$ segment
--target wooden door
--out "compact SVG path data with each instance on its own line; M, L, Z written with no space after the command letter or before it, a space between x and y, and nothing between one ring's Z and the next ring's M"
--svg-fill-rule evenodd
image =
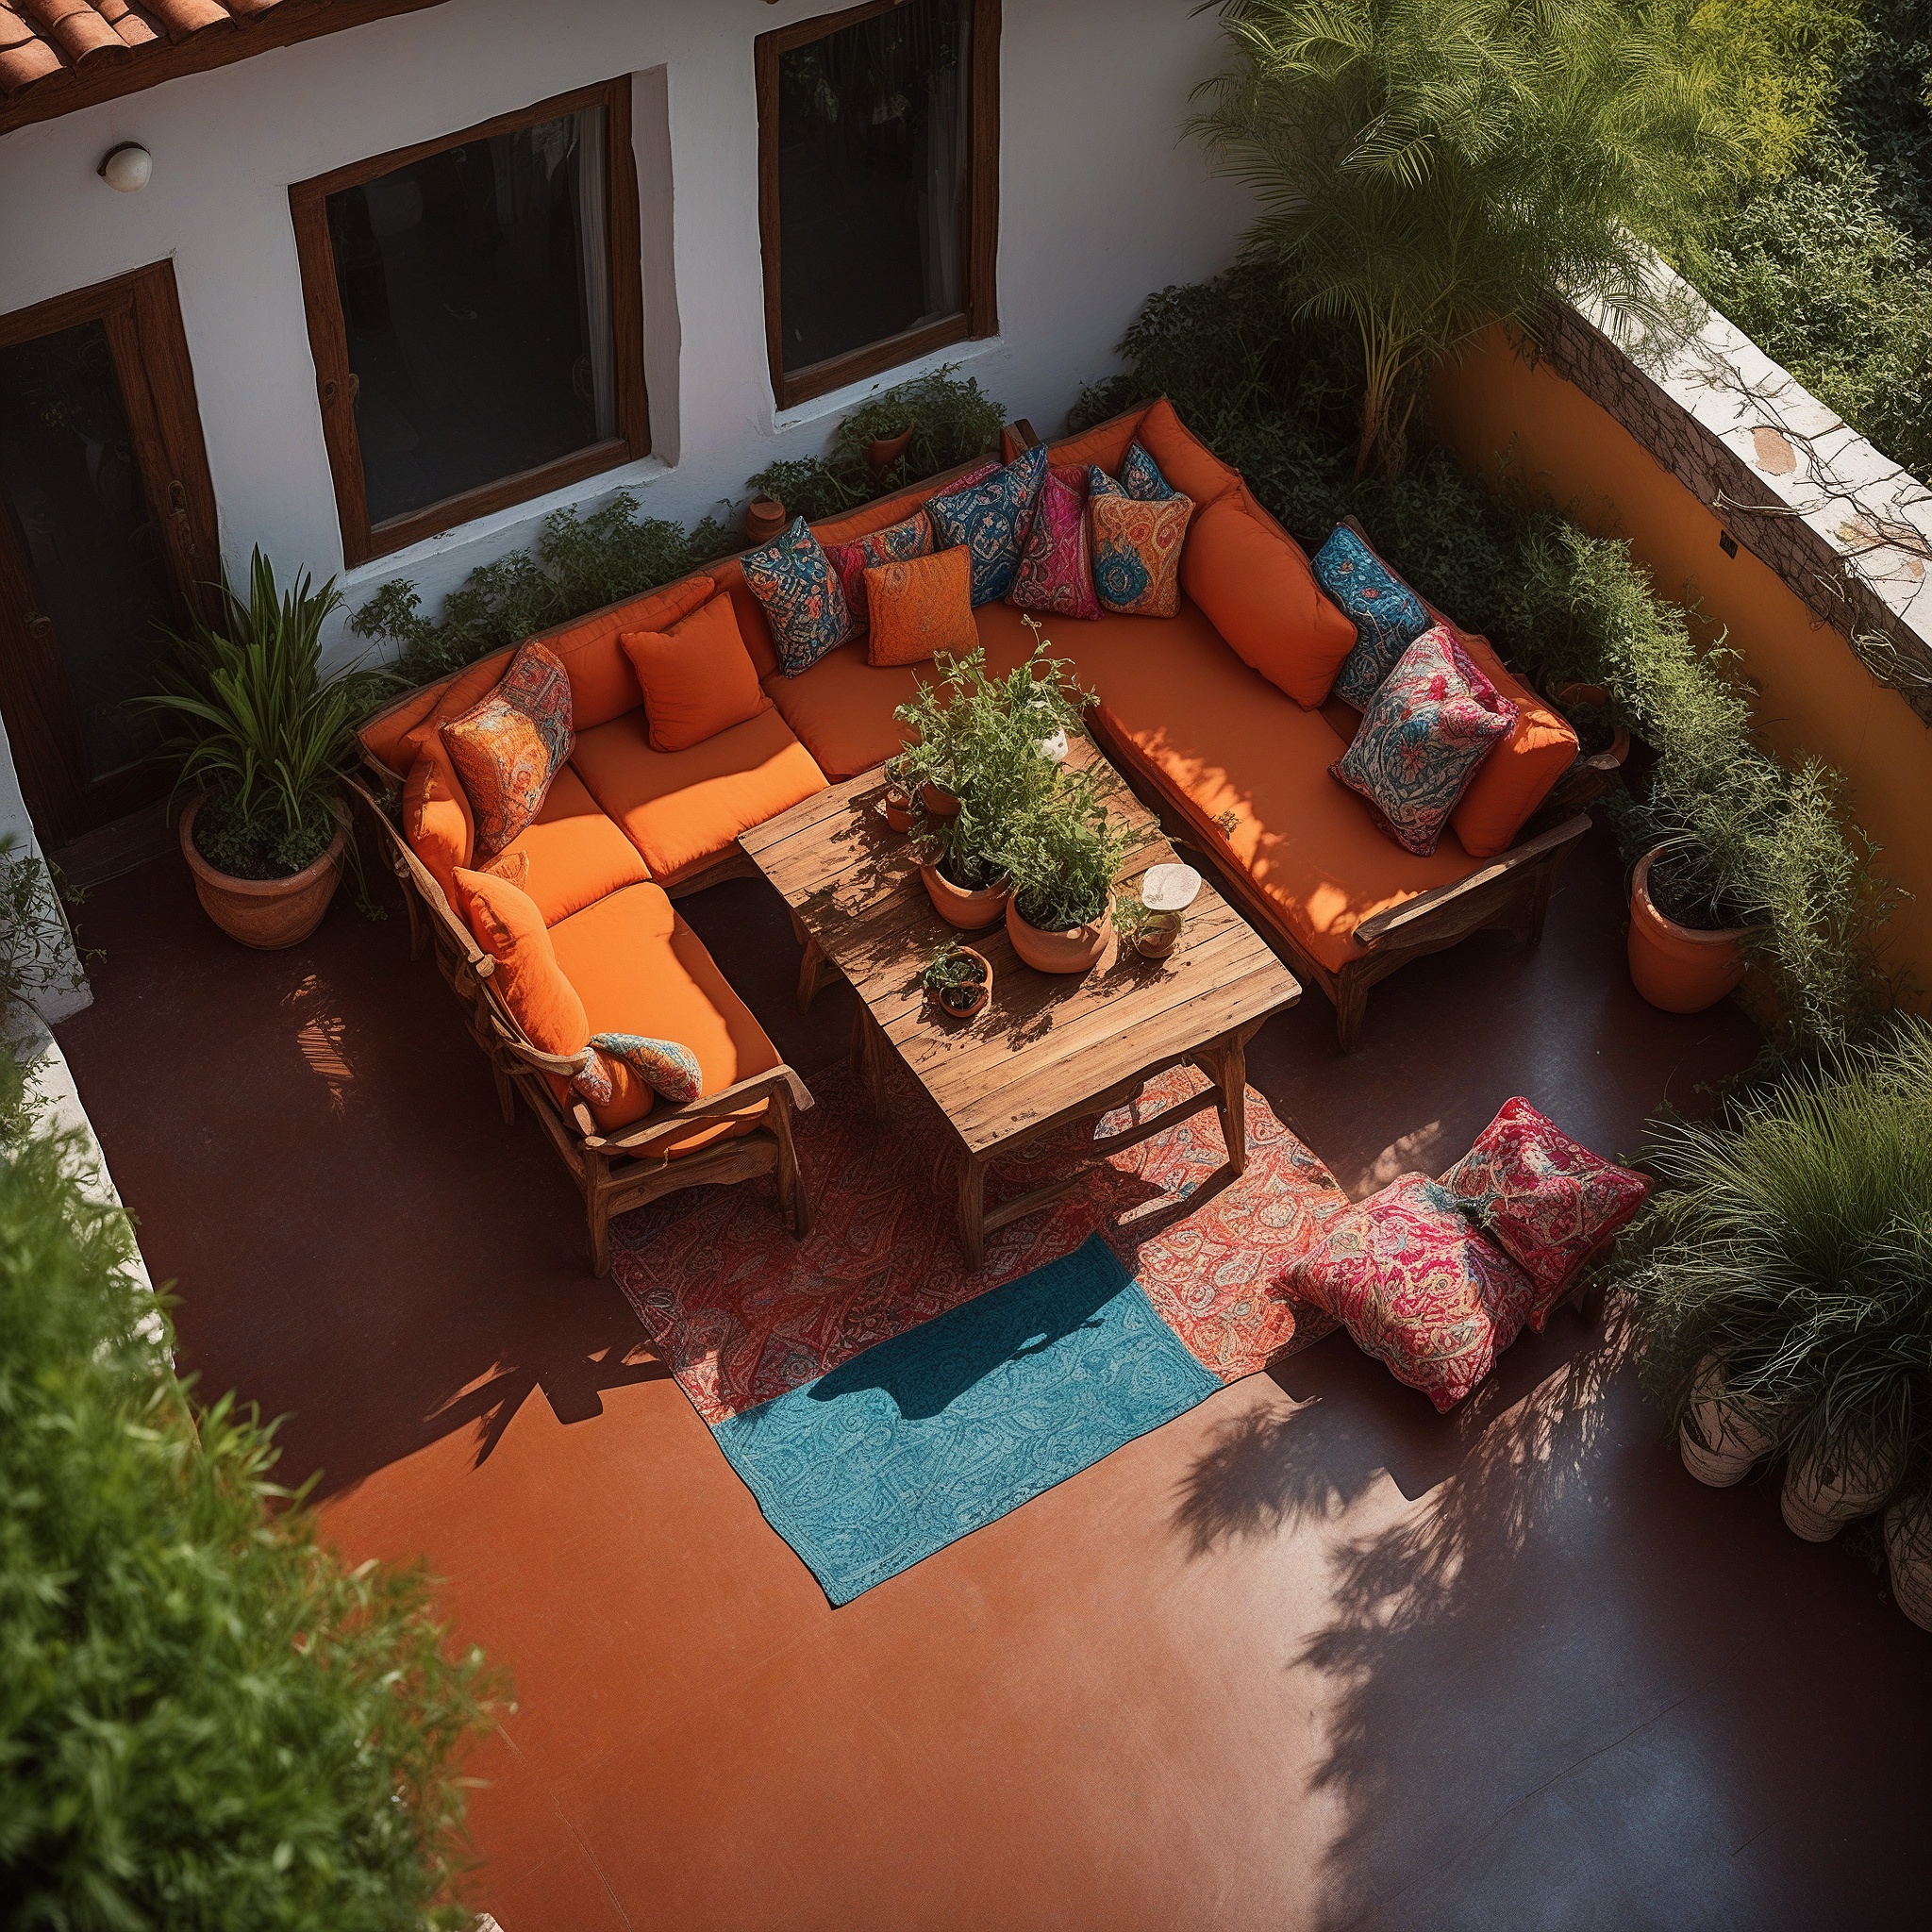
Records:
M58 846L161 794L171 780L150 758L158 729L126 701L152 688L163 625L183 625L220 575L216 515L172 266L167 261L0 318L0 708L29 811L43 843Z

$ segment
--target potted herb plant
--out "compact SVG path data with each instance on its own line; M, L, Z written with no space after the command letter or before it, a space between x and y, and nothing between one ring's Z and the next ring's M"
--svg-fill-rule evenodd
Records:
M885 787L880 803L880 811L890 829L902 834L911 830L914 791L906 758L902 755L888 760L883 768Z
M1013 890L1007 908L1007 929L1020 959L1042 972L1076 974L1091 970L1114 936L1111 909L1116 874L1131 844L1131 835L1112 824L1091 772L1062 770L1056 785L1008 829L1002 853Z
M322 670L321 629L341 599L332 579L316 591L305 572L289 591L278 590L271 565L258 548L253 554L246 599L224 579L217 622L197 619L188 634L168 633L175 659L157 691L135 702L166 721L161 755L177 766L179 787L192 793L178 822L181 847L204 908L224 931L244 944L270 950L297 943L315 930L334 894L348 846L350 823L341 785L354 758L353 727L376 694L395 682L389 673L350 669L330 675Z
M962 1023L983 1009L989 1002L992 981L992 965L980 952L951 941L936 951L921 974L921 982L933 1005L947 1019Z

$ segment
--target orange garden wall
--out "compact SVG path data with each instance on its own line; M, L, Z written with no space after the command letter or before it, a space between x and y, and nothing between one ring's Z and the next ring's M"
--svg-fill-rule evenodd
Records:
M1460 363L1439 374L1432 390L1436 426L1468 465L1494 482L1507 448L1532 488L1542 489L1593 533L1626 537L1665 594L1701 603L1711 631L1723 625L1758 691L1757 723L1780 754L1815 753L1846 774L1857 820L1881 848L1878 867L1911 894L1890 922L1888 960L1911 967L1923 989L1932 987L1932 733L1903 696L1871 675L1840 632L1823 624L1778 575L1740 541L1735 558L1719 546L1726 526L1609 413L1544 361L1532 367L1494 334Z

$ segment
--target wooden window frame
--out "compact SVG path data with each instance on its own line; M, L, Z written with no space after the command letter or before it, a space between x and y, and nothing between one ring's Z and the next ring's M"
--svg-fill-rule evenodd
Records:
M351 567L640 458L650 452L649 415L643 371L641 263L638 182L632 145L630 76L567 92L473 126L374 157L291 186L289 191L320 408L341 522L345 565ZM354 387L326 216L327 196L452 148L599 107L606 110L607 220L618 434L563 457L372 525L369 518L364 474L354 413Z
M1000 139L999 92L1001 0L972 0L968 84L968 182L965 247L965 303L962 311L789 373L784 365L778 160L779 60L784 53L893 9L905 0L868 0L863 4L762 34L755 42L758 138L759 216L768 357L774 393L779 408L787 408L908 362L955 342L997 334L996 276Z

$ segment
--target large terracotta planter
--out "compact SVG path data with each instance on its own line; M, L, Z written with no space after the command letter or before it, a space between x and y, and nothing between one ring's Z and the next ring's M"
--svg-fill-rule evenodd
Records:
M1894 1598L1905 1616L1924 1629L1932 1630L1932 1496L1903 1497L1885 1511L1884 1535Z
M1716 1004L1739 985L1745 971L1743 929L1702 931L1686 927L1661 914L1647 891L1649 874L1657 850L1640 859L1632 877L1627 957L1632 979L1642 998L1662 1010L1685 1014L1702 1011Z
M1006 908L1007 932L1021 961L1041 972L1071 974L1086 973L1097 963L1114 935L1110 907L1099 921L1062 932L1050 932L1035 927L1018 914L1014 902L1008 899Z
M303 871L282 879L258 880L236 877L216 870L200 855L192 841L192 829L201 800L197 798L185 808L179 823L179 841L203 908L224 932L244 945L264 950L282 949L306 940L319 924L338 887L348 827L347 812L339 803L339 831L321 856Z
M1750 1404L1726 1394L1723 1363L1710 1355L1698 1366L1690 1411L1680 1426L1680 1455L1687 1471L1708 1487L1729 1487L1740 1481L1756 1461L1770 1452L1774 1442Z
M1817 1446L1789 1467L1780 1501L1785 1523L1799 1537L1817 1543L1831 1540L1846 1524L1880 1509L1904 1474L1904 1458L1895 1442L1875 1445L1849 1435Z
M921 867L921 875L933 904L943 919L959 930L979 931L997 924L1008 903L1009 888L1005 882L972 891L958 887L944 877L937 866L928 864Z

